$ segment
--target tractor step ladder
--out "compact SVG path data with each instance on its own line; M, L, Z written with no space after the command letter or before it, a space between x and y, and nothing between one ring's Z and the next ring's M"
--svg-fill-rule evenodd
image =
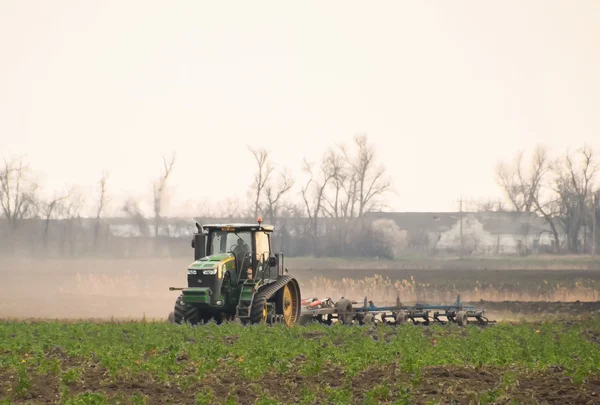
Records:
M240 294L240 298L237 305L236 310L236 317L243 321L249 319L250 317L254 296L254 292L255 282L247 280L243 284Z

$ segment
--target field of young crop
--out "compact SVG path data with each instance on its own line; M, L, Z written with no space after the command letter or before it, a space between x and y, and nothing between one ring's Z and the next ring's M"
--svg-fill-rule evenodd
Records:
M0 403L129 404L171 403L224 404L329 403L333 404L366 403L426 404L445 403L600 403L600 317L589 316L579 320L512 324L503 323L483 328L475 326L460 328L454 325L418 326L332 326L314 325L290 328L279 325L272 327L258 325L248 327L232 324L192 327L150 322L120 323L0 322Z

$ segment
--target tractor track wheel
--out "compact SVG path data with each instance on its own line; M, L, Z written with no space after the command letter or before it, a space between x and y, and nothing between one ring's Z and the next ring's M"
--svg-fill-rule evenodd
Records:
M265 296L258 295L254 297L251 309L250 316L250 323L252 324L265 323L267 319L267 300Z
M266 323L267 313L267 301L275 301L276 310L276 314L283 315L285 325L291 326L300 320L300 314L301 299L299 286L297 280L288 274L280 277L274 282L262 287L255 293L252 304L249 318L242 321L245 324ZM291 315L289 308L287 311L288 316L286 321L286 300L285 301L286 292L285 287L287 286L291 296Z
M281 288L277 291L275 295L276 313L282 316L283 323L287 326L290 327L299 322L301 301L299 285L295 279L291 279Z
M354 316L354 309L350 300L346 299L341 299L343 300L338 301L336 305L336 311L338 316L338 320L341 324L348 325L352 323Z

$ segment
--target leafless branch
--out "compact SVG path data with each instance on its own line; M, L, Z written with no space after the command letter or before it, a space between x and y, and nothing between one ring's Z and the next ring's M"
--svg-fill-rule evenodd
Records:
M69 198L69 194L67 193L61 196L56 196L49 201L41 204L42 208L41 209L44 219L44 236L43 240L45 245L47 245L48 239L50 220L54 218L64 211L64 210L60 205L63 201Z
M163 156L163 170L164 170L159 178L154 184L154 203L155 225L155 236L158 236L159 226L161 219L164 197L167 182L169 177L172 172L174 166L175 160L175 153L173 152L171 159L167 161L167 159Z
M273 224L278 211L282 196L289 192L295 183L288 173L284 172L280 175L281 177L279 182L277 185L267 184L265 189L266 203L266 209L270 220Z
M100 226L100 218L105 208L106 202L106 186L109 174L108 172L104 172L99 182L100 190L97 209L96 214L96 222L94 230L94 245L97 246Z
M383 167L377 168L375 164L375 152L373 147L369 146L367 135L358 135L354 137L356 152L356 156L351 156L345 147L340 147L346 161L351 169L353 174L351 178L355 184L351 184L349 188L351 191L348 195L352 196L353 201L350 202L350 212L354 214L354 204L358 205L357 210L357 216L360 217L370 209L372 200L377 197L382 195L391 190L391 183L385 179L385 170Z
M257 218L261 210L261 200L264 189L274 169L273 168L269 160L269 153L264 149L254 149L248 146L248 148L254 157L257 165L257 171L254 177L253 185L254 199L254 216Z
M31 178L29 166L24 163L24 158L22 157L10 161L4 160L4 167L0 172L0 205L3 213L11 225L11 229L16 230L21 220L25 218L34 216L39 208L36 197L38 188L38 184Z

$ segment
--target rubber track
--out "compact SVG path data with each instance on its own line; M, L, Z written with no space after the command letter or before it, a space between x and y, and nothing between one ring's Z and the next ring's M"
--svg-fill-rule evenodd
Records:
M275 282L268 285L262 288L254 295L254 300L257 297L262 297L264 296L267 300L273 296L280 288L284 287L287 283L293 279L293 276L289 275L285 275Z
M262 302L266 301L274 295L290 281L294 278L290 275L285 275L275 282L268 285L259 290L254 296L251 305L249 321L253 323L259 322L262 317L262 310L263 306Z

